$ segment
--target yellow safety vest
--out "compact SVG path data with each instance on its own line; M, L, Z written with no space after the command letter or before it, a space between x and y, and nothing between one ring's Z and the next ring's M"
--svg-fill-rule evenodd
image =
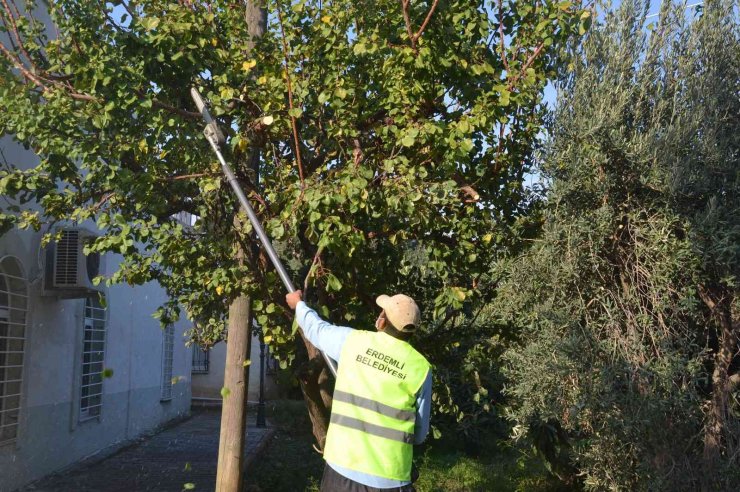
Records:
M410 481L412 463L417 394L423 383L430 368L429 362L409 344L384 333L355 330L347 338L342 349L334 393L330 423L325 444L324 459L330 463L356 471L390 479Z

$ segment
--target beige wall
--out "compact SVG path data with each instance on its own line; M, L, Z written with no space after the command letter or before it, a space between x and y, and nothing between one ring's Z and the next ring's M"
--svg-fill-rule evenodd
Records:
M210 349L209 372L206 374L192 374L192 394L193 398L221 399L221 390L223 386L223 379L226 356L226 342L220 342ZM248 402L259 402L259 373L260 355L259 342L253 337L251 348L248 390ZM265 375L265 398L269 400L279 398L279 389L275 383L274 377Z

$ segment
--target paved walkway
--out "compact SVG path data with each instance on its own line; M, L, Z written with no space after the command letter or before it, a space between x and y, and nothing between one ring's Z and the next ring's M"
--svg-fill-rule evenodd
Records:
M201 492L214 491L215 483L220 417L220 410L193 410L192 417L155 435L128 446L101 460L89 459L61 473L52 475L22 490L29 492L136 492L140 491L179 492L186 490ZM253 420L248 422L247 441L247 463L251 462L268 442L273 432L271 428L257 428Z

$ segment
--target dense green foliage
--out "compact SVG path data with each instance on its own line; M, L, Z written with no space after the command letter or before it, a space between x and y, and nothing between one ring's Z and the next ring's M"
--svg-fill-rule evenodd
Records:
M528 438L557 474L568 481L581 481L588 490L697 490L736 490L740 484L740 399L738 344L740 337L740 213L739 117L740 43L736 2L708 1L698 13L664 3L658 20L646 27L644 2L626 1L588 34L563 82L542 170L549 183L541 236L528 251L504 267L507 275L497 298L498 319L514 328L519 339L505 355L510 417L516 424L514 436Z
M235 211L237 205L201 132L203 125L189 97L189 86L199 86L228 135L228 157L293 275L305 280L311 303L334 322L370 328L376 312L374 295L401 290L418 298L427 320L452 321L444 314L480 297L479 276L499 251L512 243L512 225L522 206L522 176L532 163L532 148L544 121L540 104L545 82L557 72L566 42L587 28L591 14L572 2L340 0L271 0L265 3L265 35L253 40L247 16L248 3L219 0L205 2L149 0L101 3L84 0L58 0L50 3L53 34L3 2L3 28L14 42L0 56L0 107L0 133L10 133L41 157L40 165L24 172L10 167L0 171L0 193L42 205L40 212L2 206L4 224L39 228L60 222L96 223L102 235L86 250L121 254L124 262L106 281L139 284L156 279L173 299L156 314L166 324L182 310L199 324L192 337L206 345L222 338L228 304L242 294L252 297L254 311L274 352L288 362L294 355L292 316L282 302L282 286L263 256L250 247L250 224ZM175 219L179 212L189 212L199 219L192 228ZM473 371L466 367L454 377L473 386ZM250 255L243 267L233 258L240 244ZM457 406L445 399L439 410L457 416Z

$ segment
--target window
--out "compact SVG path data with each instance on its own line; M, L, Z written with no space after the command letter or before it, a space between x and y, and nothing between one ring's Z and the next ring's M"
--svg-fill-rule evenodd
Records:
M98 298L88 298L85 302L84 329L82 360L80 403L80 421L97 417L101 414L102 402L105 346L105 320L106 310Z
M161 394L161 401L172 400L173 359L174 339L174 325L169 325L163 329L162 373Z
M191 372L194 374L208 374L209 370L209 359L210 351L201 347L197 344L192 346L192 368Z
M21 402L21 394L27 303L28 298L27 285L20 262L12 257L4 257L0 263L0 445L15 441L17 437Z

